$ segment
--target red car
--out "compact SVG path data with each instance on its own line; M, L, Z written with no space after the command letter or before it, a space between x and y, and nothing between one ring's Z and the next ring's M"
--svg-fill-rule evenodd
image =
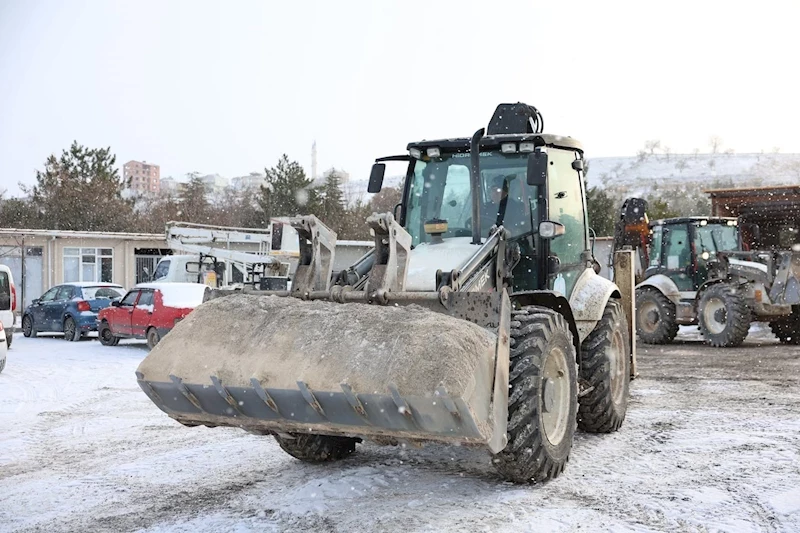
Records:
M129 291L121 300L113 302L112 306L101 310L98 316L98 335L102 345L116 346L121 338L131 338L146 339L148 347L152 349L175 325L206 299L211 290L209 286L197 283L149 283L138 285Z

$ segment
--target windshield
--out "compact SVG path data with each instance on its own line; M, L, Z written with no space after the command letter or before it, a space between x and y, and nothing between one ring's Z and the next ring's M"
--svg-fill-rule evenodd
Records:
M406 216L406 229L412 235L412 245L430 241L432 237L424 232L424 223L435 220L445 220L448 227L442 238L463 237L472 237L472 193L470 185L470 153L457 153L426 161L419 160L415 161ZM512 238L532 231L532 213L535 219L535 187L526 185L527 154L503 154L498 151L481 152L480 163L481 167L480 210L482 237L487 237L490 227L501 222L511 233Z
M100 298L105 298L113 300L121 298L124 294L123 290L124 289L106 286L99 286L95 287L82 287L83 299L92 300Z
M695 232L695 246L696 252L703 259L713 259L718 251L733 251L738 249L738 227L735 225L707 224L697 226ZM708 257L702 257L702 253L709 253Z
M171 260L163 260L158 264L152 279L156 281L167 277Z

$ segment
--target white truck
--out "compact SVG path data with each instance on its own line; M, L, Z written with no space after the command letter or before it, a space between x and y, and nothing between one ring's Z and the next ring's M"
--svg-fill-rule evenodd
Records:
M287 288L290 273L299 256L298 236L292 227L278 219L273 219L269 228L263 229L229 227L177 222L168 222L166 229L167 245L177 254L162 258L157 265L150 281L157 282L200 282L215 287L240 287L246 285L256 285L274 290Z

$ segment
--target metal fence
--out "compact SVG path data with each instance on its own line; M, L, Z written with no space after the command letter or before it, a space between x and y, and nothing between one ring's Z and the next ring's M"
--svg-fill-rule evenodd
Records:
M135 255L135 262L136 284L142 283L150 281L159 260L165 256L157 255Z

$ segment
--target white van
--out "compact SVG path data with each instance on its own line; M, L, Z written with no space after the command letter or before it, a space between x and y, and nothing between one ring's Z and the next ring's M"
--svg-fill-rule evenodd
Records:
M16 315L17 304L18 306L16 288L13 281L11 270L8 266L0 265L0 324L2 324L2 328L5 332L5 339L6 347L10 348L12 341L13 332Z

